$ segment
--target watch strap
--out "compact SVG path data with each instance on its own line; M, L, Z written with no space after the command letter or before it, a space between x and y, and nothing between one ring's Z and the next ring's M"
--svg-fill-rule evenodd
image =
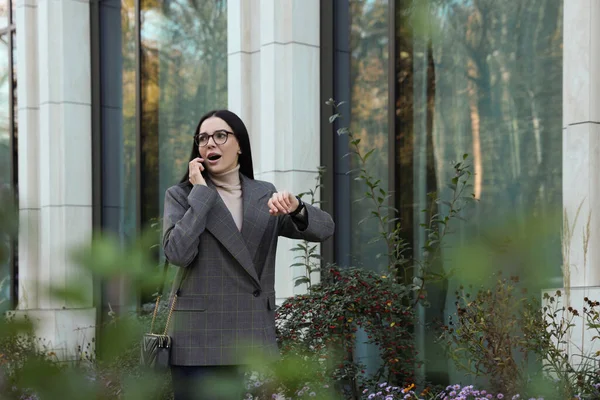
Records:
M290 216L293 217L297 215L303 210L305 206L304 203L299 196L296 196L297 199L299 203L297 209L292 212L289 213Z

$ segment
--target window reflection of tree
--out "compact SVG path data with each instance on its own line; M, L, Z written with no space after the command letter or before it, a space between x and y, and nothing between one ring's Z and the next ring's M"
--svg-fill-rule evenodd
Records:
M193 131L201 114L213 108L223 108L227 106L227 15L226 2L221 0L203 1L184 0L170 1L143 0L142 5L142 84L144 152L145 170L150 172L156 179L146 182L146 197L154 200L146 201L144 214L147 219L159 216L161 208L162 194L166 188L180 179L187 163Z
M562 116L562 0L542 0L527 2L503 2L480 0L464 2L440 2L435 25L442 27L438 35L433 35L433 56L437 72L436 114L434 128L434 146L440 185L449 180L450 169L447 161L459 159L461 152L468 152L474 157L475 193L481 200L481 215L515 210L517 219L516 232L524 233L524 225L529 217L547 217L561 204Z
M12 283L10 265L12 247L14 243L11 239L8 226L11 226L5 219L13 216L6 213L1 213L0 218L0 223L3 227L0 227L0 312L6 311L12 307L11 300L11 285ZM7 200L13 198L13 192L10 183L7 183L0 180L0 202L5 208ZM0 153L0 160L7 154L4 153Z
M3 186L10 187L12 183L11 176L12 167L11 162L11 141L10 122L9 87L10 72L8 62L8 35L1 35L0 38L0 188Z
M545 252L542 260L547 276L560 278L560 216L562 185L562 6L561 0L541 0L523 3L484 1L431 1L428 16L431 29L431 47L424 50L433 61L427 70L415 67L414 71L428 71L420 82L436 80L426 86L435 88L426 99L433 114L432 123L422 121L431 117L423 113L413 122L415 133L431 134L433 138L418 143L427 143L427 167L415 165L415 186L425 175L430 181L432 165L435 169L436 184L427 184L428 191L439 187L445 197L449 194L446 185L452 177L451 161L460 159L464 152L471 154L474 167L474 192L481 201L476 214L469 216L470 222L456 227L452 240L458 240L453 244L468 243L469 237L487 234L491 228L504 224L513 244L528 238L532 226L541 220L553 234L547 238L550 251ZM421 189L414 193L415 209L421 210L426 205L417 199L425 192ZM408 154L410 145L405 139L402 151ZM404 122L411 117L399 110ZM407 61L398 73L409 70ZM533 267L522 274L536 274ZM411 150L415 154L422 150L416 148ZM417 65L413 54L413 66Z
M450 194L446 186L452 177L451 161L460 159L465 152L470 154L474 168L474 192L480 200L477 215L469 215L470 223L455 223L448 245L468 244L471 237L488 234L489 229L509 221L506 232L514 244L527 240L528 228L537 221L545 222L551 233L548 238L540 265L521 265L518 261L509 266L522 276L560 277L560 251L562 170L562 0L537 0L525 2L430 0L424 21L416 15L418 0L397 1L396 67L397 85L396 111L397 181L397 202L405 228L414 228L407 238L418 249L424 242L424 233L418 222L424 222L421 212L427 205L425 192L439 189L446 198ZM443 355L439 357L433 343L425 338L427 377L445 384ZM426 322L451 312L452 296L447 300L444 287L428 292L432 305L424 317ZM426 34L420 38L415 32L423 29L410 24L425 22ZM440 363L431 362L439 358Z
M122 76L122 130L123 149L122 182L123 188L122 192L123 200L120 219L123 231L127 237L135 237L137 228L137 187L136 166L137 162L136 149L137 140L136 131L136 23L135 4L134 0L121 0L121 48Z
M10 121L11 115L11 108L9 97L10 81L9 48L8 38L8 34L0 35L0 204L12 197L13 189L12 175L13 169L11 154L13 150L11 139L12 134ZM10 308L11 292L11 283L12 283L10 266L11 260L11 252L13 244L8 232L0 229L0 311L4 311ZM6 224L7 220L2 222Z
M388 31L389 27L388 16L388 0L350 0L350 35L351 67L350 71L351 97L351 109L350 128L355 135L361 139L360 147L363 154L372 149L377 149L369 160L370 171L381 180L382 186L387 190L388 163L387 156L388 134ZM376 261L375 255L386 252L383 243L369 244L370 240L376 236L379 229L374 219L357 226L359 222L370 215L371 210L361 202L352 202L352 224L355 229L352 238L352 249L355 265L375 269L383 268L385 261L384 257ZM354 201L364 196L364 183L351 180L351 196Z

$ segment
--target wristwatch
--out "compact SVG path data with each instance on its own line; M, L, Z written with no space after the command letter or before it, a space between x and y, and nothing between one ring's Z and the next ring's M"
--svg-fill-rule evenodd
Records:
M290 216L293 217L299 214L305 207L304 203L303 202L299 196L296 196L297 199L299 204L295 211L289 213Z

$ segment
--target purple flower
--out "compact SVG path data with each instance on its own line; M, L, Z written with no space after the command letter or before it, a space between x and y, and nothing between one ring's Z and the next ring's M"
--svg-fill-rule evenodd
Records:
M497 399L503 399L504 397L505 396L501 393L498 393L497 395Z

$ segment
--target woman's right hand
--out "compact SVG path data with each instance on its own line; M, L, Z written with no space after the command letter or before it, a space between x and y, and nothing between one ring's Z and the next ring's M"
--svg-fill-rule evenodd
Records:
M196 185L198 184L206 186L206 182L201 172L204 171L204 167L202 163L205 160L201 158L196 158L189 162L189 180L192 185Z

